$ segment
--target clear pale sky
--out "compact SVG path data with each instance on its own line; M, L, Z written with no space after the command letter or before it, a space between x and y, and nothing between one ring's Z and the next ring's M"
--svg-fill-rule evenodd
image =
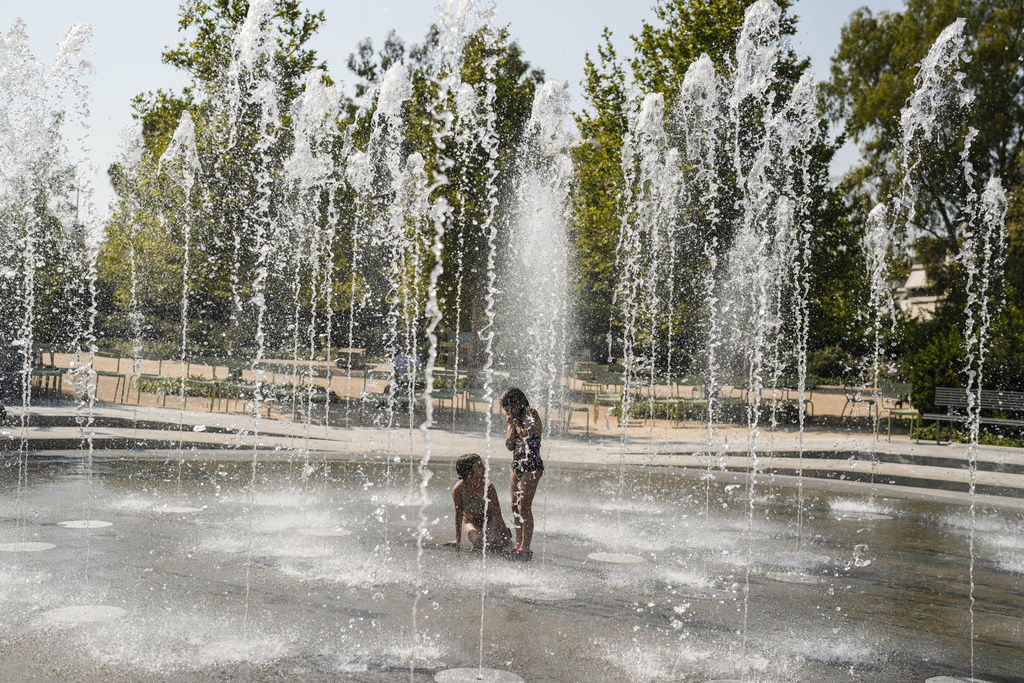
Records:
M182 73L160 62L161 51L179 42L177 0L8 0L0 6L0 29L5 35L17 17L26 21L32 54L47 65L52 64L57 45L71 25L87 21L94 31L86 53L95 68L89 83L93 98L90 141L92 163L102 171L114 160L121 131L132 126L130 103L135 94L159 88L179 90L187 82ZM638 33L644 21L654 22L653 0L497 0L499 23L507 26L523 49L526 60L544 70L547 77L569 82L576 109L583 106L579 96L585 52L596 53L603 27L609 26L620 57L630 55L629 35ZM389 30L395 28L408 44L421 42L437 11L435 0L302 0L304 8L325 10L326 20L312 46L327 63L331 76L344 87L352 83L344 64L360 39L370 36L378 48ZM852 11L865 5L875 11L903 9L903 0L797 0L794 10L799 19L794 45L797 52L810 57L819 81L828 77L829 60L838 45L841 28ZM97 183L96 203L102 212L112 195L104 179ZM856 157L856 151L849 148L842 150L833 169L846 168Z

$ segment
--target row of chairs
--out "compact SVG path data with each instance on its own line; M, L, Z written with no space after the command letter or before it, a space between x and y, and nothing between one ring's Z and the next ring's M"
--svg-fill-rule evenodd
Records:
M754 398L746 384L726 377L710 394L707 385L688 377L658 378L653 384L640 377L629 393L629 403L638 406L636 418L642 421L655 417L664 417L677 426L690 418L705 420L712 401L723 411L737 411L755 403ZM808 417L814 417L813 393L817 385L817 378L810 376L805 378L802 394L797 376L785 376L760 390L759 404L763 410L803 409ZM625 383L621 372L597 371L582 382L582 393L592 395L595 421L601 407L611 407L621 422L621 413L627 397L624 388Z
M476 406L487 402L485 379L483 375L475 372L456 372L437 368L432 375L432 397L443 409L446 403L452 411L467 410L475 410ZM408 375L402 372L396 373L390 370L369 370L363 373L363 386L359 397L363 402L384 404L389 398L391 382L395 383L394 398L407 408L410 392L414 400L421 401L425 393L425 378L423 372L418 372L410 379ZM496 375L496 381L491 389L492 399L498 396L508 383ZM411 383L413 391L408 391Z
M182 394L206 396L211 411L223 400L225 412L230 410L231 401L251 400L257 390L254 382L243 380L243 370L251 368L248 360L217 358L195 358L186 360L184 372L165 374L165 368L180 367L181 361L156 358L157 372L127 374L121 364L132 360L110 353L98 353L94 365L106 359L105 368L96 370L97 379L114 379L114 395L122 404L135 387L137 405L143 392L161 395L164 407L168 397ZM677 425L691 418L706 419L711 397L706 386L685 377L662 378L653 384L639 380L631 389L629 402L640 407L635 416L642 420L662 416ZM863 404L875 417L876 429L882 418L888 418L890 438L892 419L906 419L919 424L920 413L908 403L912 387L909 383L881 382L877 389L847 386L840 418ZM442 410L447 405L454 416L460 411L473 411L487 402L483 374L472 371L457 373L440 367L434 371L432 396ZM622 364L578 363L573 370L584 396L592 395L595 422L602 406L618 410L619 421L625 400ZM814 417L813 394L818 382L816 377L806 376L802 398L796 376L784 376L760 391L760 404L763 409L782 410L804 407L807 417ZM300 367L302 380L296 385L290 381L288 391L277 391L276 374L295 375L293 363L269 360L259 367L273 375L267 410L271 401L280 403L290 397L298 410L299 402L322 403L333 400L328 389L308 381L309 368ZM401 409L408 409L409 393L401 372L396 378L390 370L362 369L362 390L359 395L361 405L383 404L388 400L389 382L396 381L396 399ZM32 373L43 390L60 394L66 368L57 366L53 349L41 348L34 351ZM723 410L740 409L754 402L744 384L723 379L713 398ZM553 407L568 430L574 414L584 413L589 434L589 409L567 402L559 402ZM412 401L423 401L423 376L421 371L413 381ZM491 397L496 397L512 381L495 374ZM193 377L192 365L211 369L211 377ZM314 377L330 378L330 368L313 366ZM216 376L223 368L225 377Z
M199 395L208 399L210 411L223 400L226 412L230 409L231 401L249 400L255 393L255 383L242 380L242 370L250 366L243 360L216 358L195 358L185 360L184 371L168 372L171 368L181 367L181 359L146 358L157 363L156 372L129 373L125 364L134 362L116 353L96 353L93 362L97 384L105 379L114 381L113 398L123 404L135 389L137 406L143 393L151 393L160 396L162 405L166 407L168 397L180 396L183 389L186 395ZM43 348L34 352L32 375L38 378L43 389L59 395L63 392L63 376L69 372L69 368L57 365L53 349ZM212 369L210 378L192 376L193 365ZM223 369L225 376L220 378L216 374Z
M485 375L478 371L455 372L447 369L436 369L433 374L432 399L438 402L438 407L443 409L447 404L454 420L459 413L479 412L481 405L484 411L493 409L492 403L506 388L518 384L515 380L494 374L489 396ZM390 370L370 370L365 373L360 399L363 405L384 406L390 398L389 387L393 381L397 385L394 398L397 410L408 410L410 398L409 379L402 377L401 372L396 378ZM568 431L572 424L572 415L583 413L586 432L589 436L589 409L577 406L565 401L557 401L552 407L555 420ZM425 392L425 377L420 373L415 376L412 400L421 407Z

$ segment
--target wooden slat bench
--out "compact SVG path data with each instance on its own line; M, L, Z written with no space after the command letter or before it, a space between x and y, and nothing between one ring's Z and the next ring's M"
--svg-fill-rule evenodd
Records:
M981 389L979 404L980 410L989 411L993 410L1016 414L1019 418L1002 418L982 415L979 420L980 424L1020 427L1024 427L1024 392L999 391ZM935 405L947 408L947 413L925 413L921 420L936 420L936 442L940 443L940 423L949 421L952 441L952 423L967 424L970 418L965 414L953 412L955 408L967 410L968 404L967 390L959 388L936 387L934 401Z

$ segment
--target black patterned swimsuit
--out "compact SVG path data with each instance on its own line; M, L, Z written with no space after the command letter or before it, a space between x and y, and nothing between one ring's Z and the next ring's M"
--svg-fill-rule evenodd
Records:
M519 476L526 472L543 472L544 466L541 456L541 437L536 434L525 439L519 435L517 430L513 450L512 471Z

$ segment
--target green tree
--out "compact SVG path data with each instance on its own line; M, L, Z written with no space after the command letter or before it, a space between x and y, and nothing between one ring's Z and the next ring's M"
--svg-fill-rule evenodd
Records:
M915 403L930 406L934 386L957 384L965 361L962 350L966 297L964 272L951 260L960 248L960 226L970 219L969 189L960 168L966 129L977 129L968 158L975 174L974 187L979 193L988 177L999 176L1008 194L1007 230L1009 238L1005 278L995 277L1005 288L991 301L996 313L990 330L991 348L986 367L987 381L1007 389L1021 387L1018 352L1024 331L1020 315L1024 278L1024 128L1024 39L1019 28L1024 6L1020 0L908 0L903 11L874 13L865 8L853 13L844 27L825 91L832 120L844 123L849 136L860 144L864 162L843 179L844 191L864 202L887 201L898 188L896 174L902 147L900 115L913 91L920 64L942 31L959 18L965 19L963 58L959 64L963 87L974 95L966 114L938 121L939 133L924 147L917 178L917 217L910 236L916 256L925 264L935 293L945 295L931 321L908 321L902 327L903 372L915 380Z
M125 330L125 306L132 298L131 279L124 277L124 265L135 259L140 271L134 282L143 283L135 295L148 318L143 332L158 339L179 325L185 287L194 341L206 348L253 344L255 307L247 305L257 286L267 289L262 299L271 304L290 287L271 278L261 285L258 263L267 257L254 248L253 236L280 216L282 167L292 148L291 105L302 91L310 71L327 66L306 45L325 19L323 12L304 11L297 0L275 0L253 39L267 42L260 56L244 63L238 62L233 40L246 28L250 5L244 0L185 0L181 5L179 29L186 34L178 45L162 53L164 62L189 72L193 82L179 94L159 90L134 98L134 117L142 123L142 149L136 162L113 164L109 173L121 200L109 224L101 258L101 280L109 284L118 311L110 311L108 319L122 334ZM160 161L186 110L195 124L195 142L200 161L192 193L186 198ZM273 81L272 99L261 101L257 83ZM188 222L191 250L184 254L184 222ZM286 324L273 324L270 330L288 329ZM189 282L182 282L186 261Z
M920 63L943 29L962 16L966 21L964 85L974 93L969 121L941 121L940 125L959 135L940 135L925 165L920 191L917 228L924 234L943 241L948 254L956 250L956 226L965 220L965 188L957 167L963 145L963 125L973 126L979 131L971 146L970 160L981 179L997 174L1012 193L1024 180L1022 157L1024 150L1024 75L1019 66L1024 57L1024 38L1019 27L1024 5L1020 0L908 0L905 11L873 13L865 7L854 12L843 28L825 91L832 120L845 124L848 135L861 145L864 163L849 173L845 185L852 190L874 196L876 201L888 199L897 180L892 174L901 150L900 114L915 88L914 80Z
M585 345L598 351L603 346L595 342L607 333L616 273L614 252L622 218L617 199L623 191L622 142L626 129L627 88L633 87L643 93L662 93L665 97L670 144L680 146L685 143L671 116L687 70L704 54L710 57L723 83L730 81L735 64L732 56L751 0L715 0L706 3L689 0L663 0L654 8L658 23L645 23L638 34L631 36L636 57L626 66L617 60L610 33L606 28L596 63L588 54L583 89L589 108L576 116L583 142L575 152L578 185L574 196L576 221L578 319ZM819 129L820 142L807 152L811 177L808 185L800 189L811 196L809 219L815 227L813 245L816 261L810 265L811 277L825 285L811 297L812 344L829 345L844 337L856 307L849 290L834 285L837 265L854 277L852 256L857 244L857 228L844 217L848 211L828 181L828 165L837 145L828 141L824 122ZM674 344L689 356L700 350L702 296L697 285L709 267L704 246L712 244L720 256L728 251L741 214L732 157L722 152L717 162L720 184L713 215L694 215L693 205L679 207L681 220L697 227L699 234L689 235L676 269L679 325ZM809 62L785 47L775 67L775 112L781 111ZM763 110L757 104L743 103L739 115L743 118L741 146L758 137L751 132L761 129ZM789 12L792 2L780 2L779 35L784 39L796 33L796 17ZM745 148L742 162L748 166L752 157Z
M88 297L83 288L88 267L84 228L77 216L77 190L74 167L67 159L60 144L63 116L57 114L42 133L44 137L35 157L24 161L17 176L7 179L0 194L0 352L6 355L13 340L30 332L35 344L68 348L79 341L75 336L87 319Z
M443 154L455 165L444 172L449 182L436 189L431 199L444 196L453 215L444 235L445 271L439 284L439 298L448 334L477 330L483 321L482 297L475 294L486 290L488 243L484 228L491 205L487 184L493 184L500 207L513 191L515 161L525 125L531 113L534 93L544 80L543 72L529 65L516 41L511 41L506 27L471 34L464 44L460 62L459 82L471 88L478 104L475 111L458 113L454 94L442 105L454 113L453 130L470 131L446 140ZM371 39L360 41L357 52L348 58L348 68L358 77L356 92L359 97L380 83L391 64L403 63L409 71L413 93L404 110L406 140L402 155L422 154L429 174L439 169L441 153L434 143L439 124L431 111L438 98L438 78L431 60L438 41L437 27L431 27L422 45L415 45L406 52L404 42L393 32L387 36L382 51L375 53ZM491 99L497 156L492 160L496 176L491 180L490 153L479 133L488 114L484 103L490 86L495 90ZM375 104L361 119L355 136L358 147L366 149ZM429 255L421 261L421 279L434 265ZM421 226L423 243L429 245L433 228L425 224ZM492 218L502 226L505 220L500 213ZM455 331L456 317L461 328Z
M703 54L707 54L721 71L726 73L730 72L732 54L748 8L753 0L711 0L700 2L689 0L664 0L653 8L659 24L644 23L639 35L631 36L636 56L631 62L632 72L635 83L643 92L663 92L671 102L690 65ZM784 57L778 69L779 80L792 86L810 63L807 59L800 60L791 48ZM776 0L783 11L779 26L781 36L788 37L796 34L797 17L789 12L793 0Z
M586 55L583 88L591 110L575 114L582 141L573 151L577 184L573 195L574 209L573 236L574 247L573 288L576 305L575 317L580 336L577 344L595 351L606 348L604 337L607 333L615 284L615 251L618 238L618 198L622 183L621 155L622 141L627 128L625 108L626 98L626 71L618 61L609 29L604 28L603 42L597 49L598 63Z

